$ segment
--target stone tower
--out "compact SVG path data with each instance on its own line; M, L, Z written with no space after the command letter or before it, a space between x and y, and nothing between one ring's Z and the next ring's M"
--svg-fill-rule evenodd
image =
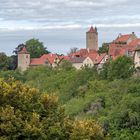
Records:
M24 45L20 52L18 52L18 69L20 69L22 71L28 70L26 69L29 67L30 63L30 54L27 50L25 46Z
M96 26L94 29L91 25L91 28L90 29L87 33L86 31L86 48L92 50L98 50L98 34Z

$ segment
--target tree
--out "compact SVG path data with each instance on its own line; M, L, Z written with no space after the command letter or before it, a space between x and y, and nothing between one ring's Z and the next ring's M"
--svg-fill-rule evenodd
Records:
M107 53L108 55L109 45L108 43L104 43L103 42L102 47L100 47L98 52L99 54L103 53Z
M68 71L69 70L73 69L75 68L71 65L73 64L66 60L61 60L60 64L58 68L61 69Z
M13 56L9 56L8 59L8 70L15 70L17 67L17 56L15 55L11 55Z
M70 48L70 55L72 53L76 53L78 49L77 47L72 47L74 48Z
M26 42L25 44L27 49L30 54L31 58L37 58L43 55L44 54L50 53L49 52L49 51L45 49L47 48L43 46L45 45L37 39L33 39L35 38L31 39L27 41Z
M15 70L17 66L17 59L16 58L18 57L14 56L16 55L8 56L4 53L0 53L0 70Z
M5 81L1 79L0 80L0 139L6 139L4 140L11 139L26 139L35 140L33 139L40 140L53 140L51 139L58 140L74 140L93 139L104 140L104 137L100 125L94 121L78 121L78 122L70 119L64 114L64 110L63 108L59 106L58 99L57 97L53 95L49 95L46 93L42 93L38 90L22 84L21 82L16 81L13 79L9 79ZM80 134L79 132L78 130L80 130Z
M15 49L13 52L14 53L17 55L19 51L20 52L21 51L23 47L27 47L23 44L19 44Z
M120 56L122 57L119 57L115 60L111 62L108 68L108 79L112 80L115 79L125 79L131 77L134 71L134 67L133 62L131 58L124 56Z
M0 52L0 70L7 70L8 68L8 58L6 54L2 52L1 54Z
M107 79L108 77L108 70L110 65L110 61L104 64L102 69L99 74L100 78L103 79Z

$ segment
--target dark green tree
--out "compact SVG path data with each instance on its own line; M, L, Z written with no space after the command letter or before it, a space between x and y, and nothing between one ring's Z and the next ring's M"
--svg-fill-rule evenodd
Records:
M108 43L103 43L101 48L100 46L98 53L100 54L103 53L108 53L109 48L109 44Z
M14 53L17 55L19 51L20 52L21 51L23 47L27 47L23 44L19 44L15 49L13 52Z
M6 54L2 52L0 54L0 70L7 70L8 68L8 58Z
M122 57L119 57L115 60L111 62L108 68L108 79L112 80L117 79L125 79L131 77L134 71L134 69L133 60L131 58L124 56L120 56Z
M32 38L34 39L31 39L25 42L26 47L30 54L31 58L37 58L44 54L48 54L49 52L45 46L44 45L42 41L41 43L38 39Z
M9 56L8 59L8 70L15 70L17 67L17 56L15 55L11 55L13 56Z
M103 79L107 79L108 77L108 71L110 63L111 62L108 62L104 64L102 69L99 74L100 78Z

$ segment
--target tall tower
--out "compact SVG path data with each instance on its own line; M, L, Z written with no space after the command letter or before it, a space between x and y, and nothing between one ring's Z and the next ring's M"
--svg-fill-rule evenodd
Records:
M26 69L29 67L30 63L30 54L27 50L25 46L24 45L20 52L18 52L18 68L22 71L28 70Z
M86 48L92 50L96 50L97 52L98 48L98 34L96 26L94 29L91 25L91 28L90 29L87 33L86 31Z

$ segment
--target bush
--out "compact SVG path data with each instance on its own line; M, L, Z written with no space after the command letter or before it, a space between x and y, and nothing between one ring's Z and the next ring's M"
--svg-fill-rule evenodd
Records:
M72 120L65 116L63 108L59 107L58 101L57 97L53 95L49 95L45 93L40 93L39 90L32 88L22 84L23 83L10 79L5 81L1 79L0 80L0 135L0 139L26 139L35 140L33 139L40 140L53 140L51 139L60 140L72 140L95 139L104 140L104 138L101 127L94 121L81 121L79 122ZM78 130L80 130L80 132L78 135Z

